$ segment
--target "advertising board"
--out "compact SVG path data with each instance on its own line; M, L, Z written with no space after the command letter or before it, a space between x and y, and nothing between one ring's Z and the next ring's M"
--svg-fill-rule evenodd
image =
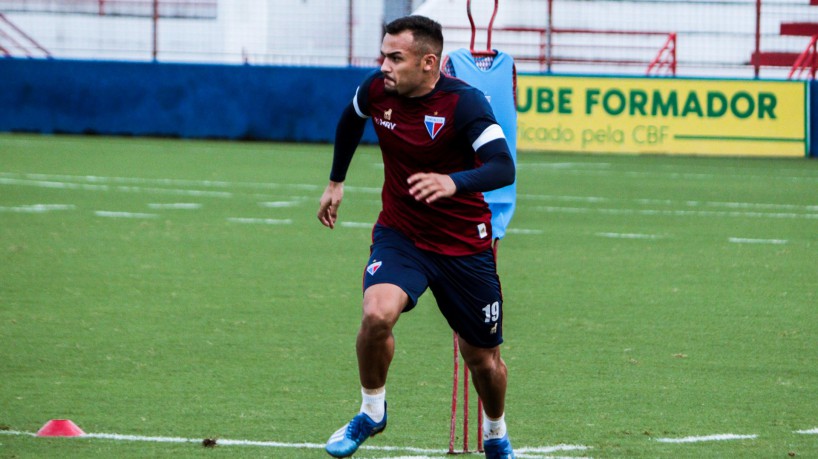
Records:
M743 156L804 157L807 153L807 87L804 81L712 80L699 79L519 75L517 89L518 151L553 151L591 153L632 153Z

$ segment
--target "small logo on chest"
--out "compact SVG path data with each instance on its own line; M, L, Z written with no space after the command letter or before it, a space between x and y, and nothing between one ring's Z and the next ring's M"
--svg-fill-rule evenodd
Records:
M376 117L378 116L373 116L373 121L376 126L381 126L391 131L395 129L397 125L397 123L389 121L391 119L392 111L391 109L384 112L384 118Z
M442 129L444 127L446 119L443 117L426 115L424 121L426 129L431 138L434 139Z

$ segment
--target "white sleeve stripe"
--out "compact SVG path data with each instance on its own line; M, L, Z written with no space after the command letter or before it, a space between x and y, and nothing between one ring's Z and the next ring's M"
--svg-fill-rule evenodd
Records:
M502 128L497 124L492 124L486 128L478 138L473 142L472 146L475 152L481 147L486 144L494 140L505 138Z
M370 117L366 115L360 110L358 103L357 97L359 88L356 88L356 92L352 102L353 102L353 106L355 110L359 117L366 119Z

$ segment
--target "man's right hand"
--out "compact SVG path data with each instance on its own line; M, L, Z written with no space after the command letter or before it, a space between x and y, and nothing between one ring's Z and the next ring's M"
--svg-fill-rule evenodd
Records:
M317 216L319 220L323 225L332 229L335 227L335 223L337 219L337 213L343 197L343 182L336 182L330 181L321 197Z

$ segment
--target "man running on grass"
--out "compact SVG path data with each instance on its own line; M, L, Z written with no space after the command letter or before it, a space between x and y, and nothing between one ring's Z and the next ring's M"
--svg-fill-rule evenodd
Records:
M343 195L343 181L368 119L372 119L383 156L385 179L382 192L382 209L373 230L371 252L364 276L363 315L356 343L362 402L359 414L329 438L325 450L334 457L350 457L366 439L383 431L387 425L386 384L388 369L394 354L393 328L401 314L412 309L425 289L430 288L445 319L458 335L460 351L473 376L473 384L484 404L483 439L487 459L514 458L504 419L507 368L500 354L503 321L502 296L492 245L491 213L482 193L511 184L515 179L515 168L506 140L483 93L460 80L440 74L443 38L440 24L423 16L407 16L387 24L381 48L382 68L365 79L338 122L330 180L320 200L318 219L326 226L334 229Z

